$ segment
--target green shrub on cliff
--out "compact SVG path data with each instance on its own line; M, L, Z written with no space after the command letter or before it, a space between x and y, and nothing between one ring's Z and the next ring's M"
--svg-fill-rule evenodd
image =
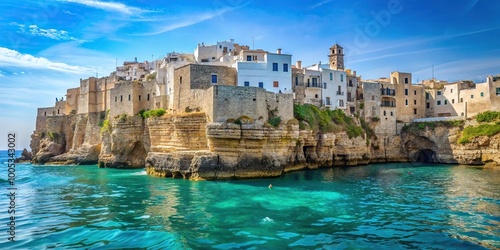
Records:
M161 109L149 110L142 110L139 112L139 116L143 118L143 119L151 117L159 117L163 116L166 112L164 109L160 108Z
M281 117L279 116L274 116L270 118L269 118L268 122L271 126L275 127L275 128L279 126L281 122Z
M100 132L101 134L107 131L107 132L111 132L111 126L108 119L104 120L100 129Z
M333 110L327 109L321 109L313 105L309 104L302 105L294 105L294 114L295 118L299 121L299 128L305 130L306 126L300 124L307 123L309 128L316 131L318 130L325 133L334 132L346 131L350 138L360 136L363 134L363 128L358 126L353 118L345 114L342 110L338 109Z
M469 126L464 129L461 136L458 141L458 143L463 144L468 143L473 139L480 136L492 136L500 132L500 124L480 124L482 125L474 126Z
M499 120L500 120L500 112L498 111L485 111L487 112L479 113L476 117L476 121L479 122L493 122Z

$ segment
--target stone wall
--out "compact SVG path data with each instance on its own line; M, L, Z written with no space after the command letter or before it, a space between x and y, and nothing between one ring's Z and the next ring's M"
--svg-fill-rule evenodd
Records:
M79 104L78 105L80 89L78 88L67 89L66 100L65 114L68 115L74 113L76 114Z
M236 86L236 69L224 66L203 65L193 64L189 64L176 69L175 69L173 97L173 113L184 113L187 107L192 108L190 109L200 108L200 100L205 94L203 92L213 86L212 79L213 74L217 75L217 85Z
M151 143L151 148L150 152L168 152L188 150L208 150L208 143L206 135L206 129L207 121L205 113L192 113L190 114L168 115L157 118L151 118L147 120L147 127L149 131L149 139Z

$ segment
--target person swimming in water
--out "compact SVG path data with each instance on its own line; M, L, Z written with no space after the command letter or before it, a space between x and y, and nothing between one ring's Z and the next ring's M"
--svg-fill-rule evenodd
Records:
M269 184L268 188L271 189L272 189L273 186L271 185L273 184Z

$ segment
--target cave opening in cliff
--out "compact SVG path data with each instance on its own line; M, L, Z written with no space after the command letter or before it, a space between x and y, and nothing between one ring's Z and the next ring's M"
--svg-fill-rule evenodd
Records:
M435 163L435 152L429 149L422 149L417 152L415 160L416 162L427 163Z

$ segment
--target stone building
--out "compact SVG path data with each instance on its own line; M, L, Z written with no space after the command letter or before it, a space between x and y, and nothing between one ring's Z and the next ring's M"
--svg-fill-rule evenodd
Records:
M110 107L110 111L109 116L114 117L124 114L129 115L134 115L138 114L142 110L146 110L155 109L159 108L159 104L154 102L154 96L156 96L155 89L155 83L152 81L141 82L137 81L121 81L116 83L114 88L110 92L110 98L111 102Z
M452 117L457 116L466 118L474 116L479 113L489 110L500 110L500 76L488 76L485 83L476 83L469 81L462 81L450 83L445 81L427 80L422 82L426 87L426 117Z
M356 114L357 108L357 101L358 81L358 76L356 75L356 71L351 72L351 70L346 70L347 86L347 90L346 95L347 103L346 110L348 114L352 115Z
M206 109L211 108L203 105L203 101L205 98L206 90L215 85L221 85L236 86L236 69L230 67L199 64L188 64L186 65L175 69L175 77L173 87L173 93L175 93L172 99L173 113L181 113L188 109L207 111Z
M305 77L304 70L302 67L302 62L297 60L296 65L292 65L292 87L294 99L294 102L298 104L304 104L305 102L306 95L305 90L306 89L305 84Z
M400 121L407 122L411 122L412 119L425 117L425 107L424 90L424 86L420 85L412 84L412 77L411 73L392 72L390 77L391 83L394 87L395 91L395 95L397 110L397 114L396 119Z
M154 69L154 64L149 63L148 61L142 62L142 63L137 61L136 57L134 61L128 61L124 62L122 66L116 68L116 75L118 78L118 80L144 80L146 75L152 70Z

